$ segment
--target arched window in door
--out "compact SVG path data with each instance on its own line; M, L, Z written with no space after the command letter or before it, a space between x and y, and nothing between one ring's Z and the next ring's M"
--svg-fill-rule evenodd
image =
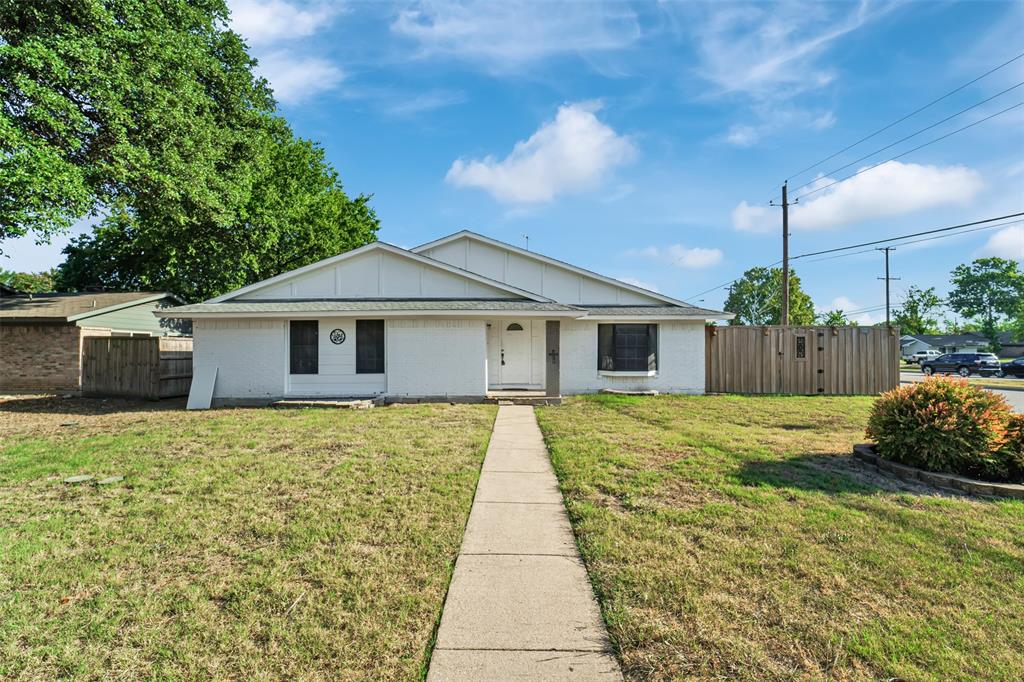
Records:
M514 322L507 325L506 331L523 331L523 327L518 323Z

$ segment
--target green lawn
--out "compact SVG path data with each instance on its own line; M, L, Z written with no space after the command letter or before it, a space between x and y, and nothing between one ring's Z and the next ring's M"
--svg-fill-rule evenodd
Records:
M365 410L221 410L187 413L178 405L39 400L0 402L0 678L161 679L284 679L410 680L422 676L473 496L494 415L493 407L432 405ZM63 484L64 477L79 474L124 475L125 481L107 486Z
M597 396L569 400L563 407L537 410L580 546L626 674L631 679L888 679L931 680L1024 679L1024 503L945 496L867 471L848 456L851 444L863 441L869 398Z

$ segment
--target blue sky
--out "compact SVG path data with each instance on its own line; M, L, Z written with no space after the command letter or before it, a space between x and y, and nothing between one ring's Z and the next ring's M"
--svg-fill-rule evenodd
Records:
M322 143L350 193L370 192L382 223L380 239L408 247L466 228L522 246L563 260L716 308L724 301L725 289L692 296L781 257L779 211L766 205L785 178L1024 51L1024 2L809 3L308 3L297 0L232 0L234 28L245 36L297 133ZM792 213L793 254L1024 211L1024 110L1023 106L884 166L807 196ZM1024 85L901 144L822 178L818 177L1024 80L1024 58L790 182L796 196L1024 100ZM953 266L988 253L1024 259L1024 224L1019 223L897 249L892 256L895 298L910 284L946 289ZM864 310L884 303L881 254L873 253L794 265L819 309ZM44 247L24 241L4 245L13 257L4 267L38 269L57 264L63 239ZM882 319L882 310L856 315L864 323Z

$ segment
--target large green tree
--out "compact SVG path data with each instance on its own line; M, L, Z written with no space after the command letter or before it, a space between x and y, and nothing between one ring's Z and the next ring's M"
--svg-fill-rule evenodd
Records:
M134 206L143 201L187 204L216 216L230 216L248 175L247 161L259 152L259 144L250 127L273 110L273 98L265 82L252 76L253 62L239 36L222 28L229 17L223 0L0 0L0 238L31 233L43 241L89 212L122 201Z
M171 290L188 300L202 300L373 241L378 222L366 196L351 199L345 194L334 170L325 162L323 149L307 141L294 138L284 125L268 140L262 163L256 166L247 201L233 221L217 221L202 212L160 210L160 205L117 206L90 235L79 237L65 248L66 259L59 269L58 285L65 290L93 286L123 289Z
M894 312L893 323L900 328L901 333L914 335L923 334L939 334L939 324L936 315L943 303L936 293L934 287L924 289L911 285L904 296L902 306Z
M729 287L728 296L724 305L724 310L737 314L730 324L735 325L781 325L781 297L782 273L781 268L773 268L755 267L745 272L743 276ZM802 290L800 280L795 271L790 269L789 285L790 299L790 325L812 325L815 321L814 305L809 295Z
M223 0L0 0L0 238L30 234L42 241L90 212L103 217L93 234L77 239L69 248L58 282L63 289L90 286L172 289L189 299L203 298L372 240L379 223L364 196L349 200L319 147L295 138L285 122L274 114L274 100L266 82L253 76L254 63L239 36L225 28L229 15Z
M1019 314L1021 300L1024 296L1024 275L1016 261L993 257L974 260L970 265L964 264L958 266L952 271L951 280L952 288L947 299L949 308L965 316L978 319L982 332L997 349L999 345L997 334L1004 316L1012 319Z

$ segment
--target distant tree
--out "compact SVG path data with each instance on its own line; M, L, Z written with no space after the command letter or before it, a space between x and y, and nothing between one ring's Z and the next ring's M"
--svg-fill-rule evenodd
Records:
M993 257L978 259L969 265L964 264L956 267L951 274L952 289L948 296L948 304L951 309L964 315L979 320L982 333L988 338L993 349L997 350L1000 346L998 338L999 322L1003 316L1012 317L1018 312L1021 300L1024 296L1024 275L1015 261Z
M902 306L894 312L893 323L900 328L901 333L914 335L927 334L937 334L939 330L939 325L935 316L937 311L942 307L942 300L936 295L934 287L924 289L911 285L904 296Z
M817 316L816 324L827 326L858 326L858 323L849 319L845 314L843 310L833 310Z
M742 278L730 285L724 309L737 315L729 324L736 325L781 325L781 295L782 273L781 268L773 268L755 267L745 272ZM800 280L795 271L791 269L789 279L790 301L790 324L799 325L812 325L815 320L814 306L809 295L802 290Z
M54 267L49 270L32 273L18 272L0 269L0 282L22 293L50 293L56 291L55 280L57 272Z

